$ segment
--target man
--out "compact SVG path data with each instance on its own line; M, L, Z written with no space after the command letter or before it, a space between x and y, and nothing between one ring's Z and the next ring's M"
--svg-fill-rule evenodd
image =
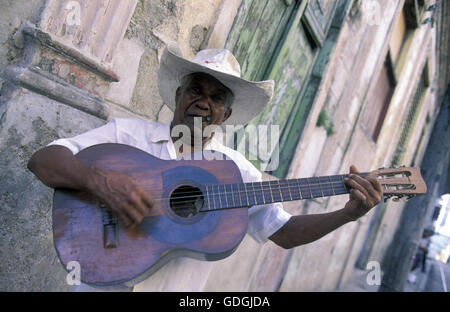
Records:
M75 158L74 154L91 145L108 142L132 145L162 159L174 159L195 151L196 136L201 138L200 149L210 149L222 152L235 162L239 168L244 182L261 181L261 173L240 153L224 146L214 138L214 134L204 137L201 132L209 125L244 124L263 110L273 95L273 81L251 82L240 78L240 67L233 55L229 51L222 49L201 50L192 61L184 59L178 46L174 43L169 43L162 56L158 77L159 91L165 103L174 110L174 117L170 125L134 119L114 119L104 126L87 132L73 138L56 140L34 154L29 162L28 167L43 183L52 188L68 188L88 191L105 203L118 217L121 223L127 227L137 226L152 208L153 199L136 184L131 177L121 173L87 165ZM292 216L284 211L280 203L250 207L249 212L249 225L248 232L257 242L263 242L269 239L283 248L291 248L314 241L348 222L353 221L364 215L381 200L382 194L381 186L375 178L370 176L363 178L351 174L345 182L350 189L350 199L343 209L323 214ZM192 137L180 136L174 129L179 126L186 126L190 131ZM197 276L193 277L192 281L204 283L207 277L207 273L204 278ZM201 129L196 127L195 118L201 119ZM349 173L358 173L357 169L352 165ZM156 290L146 285L143 290ZM177 144L177 142L189 142L189 145ZM188 290L202 290L194 288Z

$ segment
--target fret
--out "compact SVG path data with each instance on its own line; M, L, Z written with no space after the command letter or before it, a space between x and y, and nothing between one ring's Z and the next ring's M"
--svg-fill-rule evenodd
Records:
M247 201L247 206L251 206L249 202L249 199L247 191L246 184L245 183L243 184L246 197Z
M262 194L263 204L266 204L265 193L263 186L263 182L259 182L260 186L261 194Z
M225 197L226 204L226 208L228 208L229 207L228 202L227 194L225 185L223 185Z
M297 200L301 198L300 190L298 187L298 183L296 183L296 179L289 179L288 181L287 179L287 184L290 191L290 194L292 198L292 200Z
M278 183L280 187L280 191L281 195L283 201L292 200L292 195L290 192L289 188L287 184L287 181L283 179L284 180L279 180Z
M243 205L241 190L240 192L239 185L241 184L237 184L236 186L237 190L237 194L240 202L240 207L245 207L244 203Z
M295 179L298 189L300 198L302 200L303 198L300 185L300 179Z
M280 181L278 180L276 181L278 185L278 188L280 196L281 201L284 201L283 194L282 196Z
M271 203L273 202L273 198L271 192L270 184L269 181L265 181L261 182L261 190L263 195L264 203L264 204Z
M348 192L344 183L343 182L343 177L340 175L333 175L335 176L331 176L330 179L332 182L334 194L335 195L347 194Z
M328 176L328 179L331 186L332 192L333 190L333 195L336 195L333 185L332 180L331 182L331 178L332 177Z
M292 194L290 189L289 184L290 183L286 182L286 185L289 192L289 196L291 201L293 200Z
M233 189L233 185L234 185L236 184L231 184L230 187L231 191L231 195L233 203L233 207L237 207L235 200L235 194Z
M218 207L216 199L217 194L215 193L214 189L214 185L211 185L211 194L213 201L214 209L215 211Z
M319 185L320 193L321 191L321 196L323 197L325 196L323 190L322 185L320 181L319 177L315 178L317 179L317 184Z
M320 183L318 177L314 177L310 178L311 185L310 185L313 196L315 198L323 197L323 191Z
M253 188L253 192L255 204L255 206L258 202L256 196L256 192L254 187L254 183L252 182L251 181L252 190Z
M274 201L273 194L270 181L268 181L268 184L271 197L271 201L273 204Z
M310 199L312 198L312 194L309 186L307 180L308 182L307 178L302 178L304 179L299 179L299 186L301 191L302 199Z
M310 195L311 197L309 198L314 198L312 191L311 186L309 182L309 178L306 178L306 182L309 189Z
M230 207L236 207L234 203L234 194L232 188L232 184L227 184L227 188L226 186L227 192L228 202Z
M349 192L349 190L345 184L344 177L344 176L347 177L347 175L340 175L342 180L342 183L346 191Z
M210 199L209 197L208 186L204 187L206 188L206 195L208 203L208 210L211 210Z
M260 205L266 203L262 186L262 182L252 182L255 193L255 198L256 204Z
M273 198L273 202L279 202L283 201L279 185L278 180L272 180L268 182L271 184L269 184L272 191ZM275 189L276 188L278 189Z
M219 202L219 208L223 208L222 203L220 191L220 186L218 183L217 187Z
M329 181L329 177L325 176L323 177L319 177L319 183L321 183L323 194L323 196L330 196L334 195L334 193L332 189L332 186Z

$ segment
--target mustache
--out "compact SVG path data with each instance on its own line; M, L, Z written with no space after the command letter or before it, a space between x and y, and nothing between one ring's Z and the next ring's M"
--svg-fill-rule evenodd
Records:
M213 120L212 119L210 115L204 116L203 116L199 114L188 114L188 116L191 116L195 118L196 117L204 119L207 123L209 123Z

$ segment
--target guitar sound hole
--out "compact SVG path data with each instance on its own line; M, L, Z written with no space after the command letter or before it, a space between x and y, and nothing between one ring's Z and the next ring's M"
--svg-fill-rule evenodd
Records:
M199 211L203 205L204 200L202 192L199 188L187 185L185 185L177 188L173 191L170 197L170 206L173 212L177 215L184 218L189 218L195 216Z

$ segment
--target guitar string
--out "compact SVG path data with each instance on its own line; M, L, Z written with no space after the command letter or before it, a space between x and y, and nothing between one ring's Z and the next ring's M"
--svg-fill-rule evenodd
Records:
M291 183L287 182L288 181L296 181L303 180L302 182L304 183L304 180L317 178L319 177L304 178L298 179L276 180L256 182L241 183L223 184L214 184L204 185L204 187L212 187L226 185L239 185L255 183L260 183L261 189L258 185L256 191L268 191L280 189L304 187L317 186L321 189L321 185L325 187L330 184L333 189L333 185L343 185L343 179L348 177L348 175L337 175L335 176L330 176L328 177L341 177L342 180L336 181L324 181L312 182L306 181L306 184L302 184L297 183L293 182ZM276 181L286 181L285 185L275 185L269 184L271 183ZM225 191L227 192L222 192L219 188L219 194L226 194L235 193L231 188L231 192ZM186 191L177 193L178 194L192 194L196 191ZM168 199L167 197L154 198L163 200ZM196 197L196 194L191 196L185 196L186 198L191 197ZM238 192L245 193L245 189L241 192L238 188ZM322 176L321 178L327 178L328 176ZM269 183L265 185L261 184L262 183ZM253 190L247 189L248 192ZM184 197L180 196L179 199ZM252 185L253 189L255 187ZM363 175L363 173L359 175Z
M297 182L293 182L289 183L290 182L282 183L285 185L281 185L279 182L278 185L271 184L271 182L284 181L295 181L295 179L283 180L276 180L257 182L236 183L214 184L210 184L204 185L205 188L209 187L213 188L217 186L229 185L233 185L256 184L257 183L262 187L256 186L255 192L257 190L267 191L268 190L276 190L279 188L281 189L292 188L315 186L322 186L326 187L326 186L331 184L335 185L337 184L341 185L343 182L343 178L345 178L349 175L342 175L342 180L336 181L325 181L311 182L307 181L306 183L302 181L303 185ZM178 192L177 194L191 194L196 192L194 191L186 191L182 192ZM219 189L219 193L223 194L225 193L231 193L226 190L225 192ZM232 188L230 192L235 192ZM164 197L160 197L158 198L168 199ZM332 177L341 177L339 176L329 176ZM253 190L247 189L248 192ZM261 183L269 183L264 185Z
M254 192L255 194L259 191L271 191L271 192L280 190L285 190L290 188L292 189L296 189L300 187L301 193L304 193L302 187L307 187L310 189L306 189L307 193L311 188L311 192L319 191L328 191L337 190L332 186L334 185L342 186L344 182L336 181L333 182L329 182L327 183L333 187L330 189L323 189L321 186L323 182L316 183L312 183L305 185L290 185L282 186L282 185L272 188L270 185L268 188L260 187L262 188L256 187L258 188L244 190L240 189L236 191L227 191L225 188L225 193L219 189L219 193L213 190L206 195L210 196L227 195L242 194L246 194ZM201 195L197 190L196 192L190 191L192 192L182 192L185 194L195 194L188 196L182 196L176 197L177 199L192 198L196 198ZM166 200L171 198L169 197L160 197L156 198L152 199L161 201ZM214 184L217 185L234 185L232 184ZM189 200L184 202L190 202ZM212 185L206 185L209 186L214 186ZM254 183L259 183L258 181ZM320 195L316 197L321 197Z

